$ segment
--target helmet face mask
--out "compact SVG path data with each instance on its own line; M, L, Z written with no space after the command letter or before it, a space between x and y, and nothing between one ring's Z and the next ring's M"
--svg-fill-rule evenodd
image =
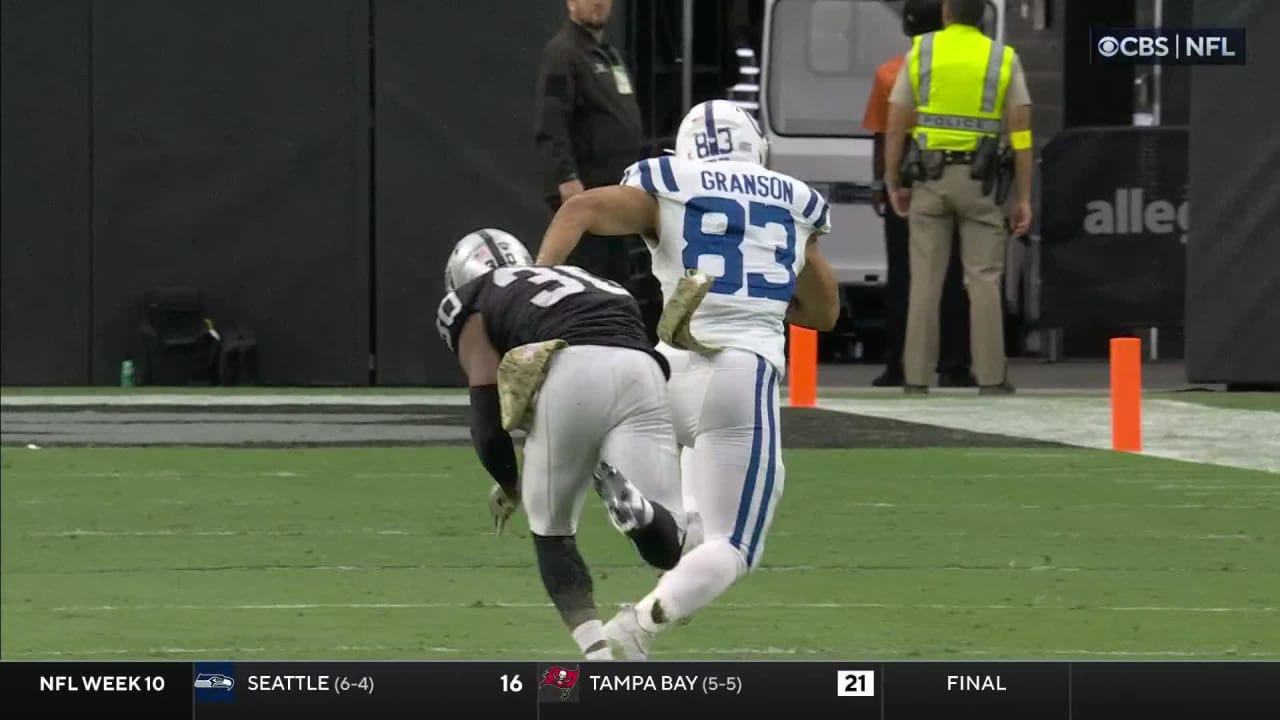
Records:
M495 228L486 228L471 232L456 243L447 262L444 275L446 292L453 292L459 287L499 267L516 266L528 266L533 264L532 256L522 242L510 233Z
M768 144L756 120L739 106L725 100L711 100L694 106L682 121L676 136L675 155L680 159L698 162L733 161L752 163L765 166L768 159Z

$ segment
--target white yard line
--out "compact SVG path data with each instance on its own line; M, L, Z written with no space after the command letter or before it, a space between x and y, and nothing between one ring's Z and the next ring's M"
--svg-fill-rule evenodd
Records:
M969 396L887 400L869 399L828 399L820 402L820 407L831 410L975 432L990 433L1099 449L1111 449L1111 420L1109 400L1105 397L1012 397L990 398ZM1163 399L1145 399L1142 409L1144 455L1280 473L1280 414L1217 408Z
M1061 649L1016 650L1011 649L973 650L951 650L934 654L929 660L957 655L1019 661L1025 661L1046 656L1121 657L1151 658L1174 657L1197 658L1280 658L1280 651L1240 653L1235 647L1216 650L1083 650ZM31 658L83 658L104 656L215 655L230 658L243 655L265 655L269 649L262 647L216 647L202 648L160 647L141 649L108 648L104 649L22 651L7 653L9 657ZM274 654L261 660L284 656L282 650L293 655L303 654L316 657L326 657L334 653L358 652L367 653L412 653L458 655L473 651L454 647L374 644L356 645L341 644L322 648L281 648L270 652ZM654 656L672 658L702 655L737 657L762 656L796 656L831 657L831 651L808 648L764 647L705 648L693 647L654 650ZM567 656L566 648L535 649L502 648L485 653L482 657L517 655L532 658L561 658ZM849 662L874 662L876 658L896 658L910 653L919 654L918 648L892 648L856 649L857 657Z
M100 656L123 655L153 656L157 654L164 654L173 655L226 653L228 657L233 654L252 654L266 652L266 648L256 647L243 648L235 647L188 648L174 647L161 647L142 649L102 649L30 651L7 653L5 654L12 657L44 658L57 657L65 657L76 658Z
M48 478L69 479L189 479L193 480L228 479L243 479L247 477L259 477L287 479L308 477L308 473L285 470L265 471L254 473L201 473L194 475L190 471L170 470L156 470L125 473L116 471L104 472L87 472L51 473L36 471L11 470L4 473L9 477L16 477L40 479ZM387 473L361 472L350 476L357 479L452 479L455 475L438 472L391 472Z
M235 536L302 537L326 537L364 535L399 537L434 537L438 534L420 529L373 528L359 528L332 530L203 529L198 528L166 529L75 529L21 533L23 537L37 538L60 537L231 537ZM1086 539L1098 537L1091 533L1051 531L1016 533L988 533L964 531L942 531L936 532L918 531L896 537L918 539L944 537L948 538L1063 539ZM1132 540L1201 542L1206 541L1226 541L1257 542L1259 538L1246 534L1234 533L1183 534L1152 532L1107 532L1106 537ZM792 536L796 534L788 531L772 531L771 536ZM786 566L763 566L762 570L788 569ZM490 537L492 532L474 533L479 537Z
M469 405L469 397L465 394L420 393L391 395L289 394L260 394L226 395L183 393L170 394L38 395L0 395L0 407L75 407L118 406L127 407L172 406L207 407L242 406L268 407L277 406L348 406L393 407L419 405L464 406Z
M336 531L271 530L227 529L163 529L141 530L98 530L76 529L55 531L24 533L23 537L216 537L239 536L282 536L286 537L319 536L325 537L359 535L394 536L431 536L435 533L411 530L365 528ZM493 533L476 533L477 536L491 536Z
M755 573L800 572L870 573L961 572L999 573L1018 572L1068 573L1097 572L1200 573L1219 572L1219 568L1204 568L1171 566L1135 568L1127 567L1090 567L1020 564L1014 561L981 565L861 566L772 565L758 567ZM183 572L374 572L380 573L443 570L450 572L479 571L524 568L516 565L486 566L445 565L269 565L239 566L157 568L127 568L110 570L120 574L145 574ZM10 574L40 576L46 575L69 576L86 574L96 576L104 571L99 568L84 570L9 570ZM616 571L634 570L645 571L640 566L599 564L599 566ZM1253 572L1249 567L1232 567L1229 571L1237 573ZM476 537L494 537L486 533Z
M1040 510L1065 511L1090 511L1108 509L1200 510L1208 509L1223 510L1270 510L1275 508L1261 503L1249 504L1234 503L1230 504L1181 503L1171 504L1096 503L1078 504L1054 504L1049 506L1021 503L901 503L879 502L850 502L837 506L845 509L854 507L880 509L911 509L936 511L941 510L991 510L1014 511Z
M989 610L1071 611L1146 612L1154 613L1265 614L1280 611L1278 607L1182 607L1160 606L1105 606L1076 608L1063 606L996 604L985 605L977 604L846 602L771 602L737 603L716 603L714 608L730 610L773 610L806 609L842 610L849 609L931 610L952 611ZM538 609L555 607L549 602L489 602L467 603L445 602L419 602L415 603L291 603L269 604L187 604L64 606L49 608L48 612L71 613L91 613L173 611L279 611L336 609L341 610L378 610L461 609ZM610 603L600 602L601 606L626 607L626 603Z
M1235 647L1214 651L1154 650L1150 651L1098 651L1057 649L1029 651L988 651L982 650L962 651L958 654L977 656L993 656L1001 658L1031 658L1039 654L1059 656L1130 657L1216 657L1232 657L1273 658L1280 657L1280 651L1272 652L1259 652L1239 653Z

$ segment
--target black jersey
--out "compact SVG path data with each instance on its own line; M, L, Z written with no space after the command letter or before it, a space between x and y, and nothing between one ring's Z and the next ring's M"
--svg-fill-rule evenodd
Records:
M591 345L627 348L643 351L654 357L669 378L670 372L666 359L649 343L637 301L621 286L573 266L519 266L498 268L465 284L445 296L438 309L436 324L442 338L456 354L459 336L467 318L475 312L482 315L490 342L500 355L524 344L561 338L571 345Z

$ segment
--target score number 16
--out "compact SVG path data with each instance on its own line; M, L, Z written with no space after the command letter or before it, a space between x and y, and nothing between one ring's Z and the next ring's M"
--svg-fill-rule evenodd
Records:
M507 693L520 693L523 689L523 683L518 675L507 675L505 674L500 677L502 684L502 692Z

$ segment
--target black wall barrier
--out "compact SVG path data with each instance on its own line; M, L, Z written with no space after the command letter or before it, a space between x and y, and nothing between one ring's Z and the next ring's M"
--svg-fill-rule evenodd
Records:
M532 116L536 75L542 47L565 19L564 3L514 3L502 0L428 4L419 0L375 0L374 7L375 86L375 222L376 382L387 385L455 385L463 382L457 363L434 331L435 312L442 296L444 264L453 243L475 228L496 227L512 232L535 252L551 214L541 201Z
M88 384L90 375L90 227L91 217L89 124L90 110L89 5L88 0L4 0L0 5L0 170L0 383L7 385Z
M92 5L93 89L93 382L113 383L137 333L142 292L154 286L183 285L205 290L215 324L247 326L258 337L262 380L274 384L363 384L368 382L369 287L368 250L368 3L359 1L271 0L115 0Z
M1181 327L1183 323L1189 212L1187 193L1188 134L1185 128L1134 128L1087 127L1064 130L1047 144L1042 154L1041 322L1050 327Z
M1258 41L1249 46L1248 64L1229 68L1205 66L1192 68L1190 183L1195 202L1192 213L1194 226L1188 249L1186 374L1191 382L1280 385L1280 136L1276 131L1280 97L1264 89L1274 84L1274 68L1280 67L1280 44ZM1280 3L1257 0L1196 0L1195 25L1206 27L1247 27L1249 37L1272 38L1280 34Z
M461 381L455 361L435 335L433 321L447 252L455 240L476 227L497 226L521 236L535 251L550 216L540 197L531 115L540 50L565 20L564 4L398 0L113 0L3 0L3 382L10 385L116 383L122 363L138 346L142 294L160 286L203 290L212 320L222 331L243 325L257 338L260 378L267 384L367 384L374 354L378 383L450 385Z

